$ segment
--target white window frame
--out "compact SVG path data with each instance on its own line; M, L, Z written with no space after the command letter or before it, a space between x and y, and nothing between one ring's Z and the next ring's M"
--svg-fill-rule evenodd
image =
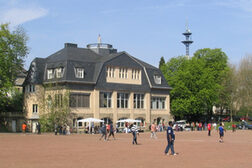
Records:
M143 109L144 107L144 94L138 93L134 93L134 101L133 99L134 103L133 101L134 107L136 109Z
M47 79L53 79L54 77L54 70L52 69L47 69Z
M128 69L126 68L119 68L119 78L123 78L126 79L128 78Z
M64 73L64 69L62 66L61 68L57 68L55 69L56 77L57 78L62 78Z
M32 107L32 113L36 113L37 115L38 111L38 104L33 104Z
M107 77L112 78L114 78L114 67L112 67L108 66L107 69Z
M119 78L122 78L122 68L119 68Z
M75 68L75 74L76 78L84 78L84 68Z
M154 82L157 84L161 84L161 76L159 75L154 75Z
M139 80L140 78L140 70L136 70L136 79Z
M151 109L162 110L166 109L166 97L151 97Z
M132 69L132 79L137 80L141 79L140 78L140 70L134 69Z
M101 95L104 96L105 93L106 95L106 96L102 98L105 99L102 101L106 101L107 107L102 106L101 101L100 99L100 108L112 108L112 92L100 92L100 97Z
M129 106L129 93L117 93L117 108L128 108ZM122 103L123 101L123 105Z

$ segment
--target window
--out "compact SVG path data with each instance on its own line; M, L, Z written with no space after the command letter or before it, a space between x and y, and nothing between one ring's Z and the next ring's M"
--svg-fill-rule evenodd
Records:
M33 113L38 113L38 105L37 104L33 104Z
M140 70L136 70L136 78L137 80L140 79Z
M100 92L100 107L111 108L111 101L112 93L110 92Z
M84 78L84 69L82 68L75 68L75 74L76 78Z
M119 78L128 78L127 68L126 70L126 68L119 68Z
M47 79L53 79L54 77L54 70L52 69L48 69L47 72Z
M132 79L134 79L139 80L140 78L140 70L133 69L132 72Z
M62 94L56 94L55 97L55 103L56 107L62 107L63 103L62 102Z
M35 85L27 85L26 88L26 92L35 92Z
M122 69L120 67L119 72L119 78L122 78Z
M154 82L157 84L161 84L161 76L159 75L154 75Z
M128 108L128 102L129 94L127 93L117 93L117 108Z
M165 102L166 98L164 97L152 97L151 100L151 109L165 109Z
M134 108L137 108L139 109L142 108L140 109L144 108L144 94L134 94Z
M114 78L114 68L112 67L107 67L107 77Z
M89 107L90 105L90 99L89 101L90 97L90 94L79 94L71 93L70 96L70 107Z
M63 72L64 68L56 68L56 78L62 78L63 76Z
M124 75L127 80L128 76L127 69L124 69Z

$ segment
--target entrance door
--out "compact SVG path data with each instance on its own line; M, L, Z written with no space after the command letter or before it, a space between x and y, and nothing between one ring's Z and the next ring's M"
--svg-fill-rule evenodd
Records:
M12 132L16 132L16 120L12 120Z
M37 125L38 122L34 121L33 120L32 127L32 133L36 133L36 129Z

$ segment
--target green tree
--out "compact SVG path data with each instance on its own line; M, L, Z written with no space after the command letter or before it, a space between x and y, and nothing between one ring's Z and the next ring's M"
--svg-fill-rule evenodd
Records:
M162 56L159 62L159 68L160 70L162 66L165 65L165 60L163 56Z
M161 69L169 84L173 88L171 92L171 112L175 117L184 118L186 117L189 120L197 120L202 114L206 114L210 116L212 113L212 107L218 102L219 94L221 87L221 79L222 75L227 68L227 58L226 54L219 49L202 49L195 52L194 56L189 60L182 56L175 58L173 58L165 64L165 66Z
M228 70L223 73L221 85L221 89L219 95L219 100L218 105L221 109L222 112L224 108L225 109L229 111L230 111L231 119L232 120L234 114L236 115L237 108L238 102L237 104L238 98L238 91L237 93L238 86L238 82L237 73L235 65L229 65L229 66Z
M245 114L247 118L250 115L252 115L252 55L248 55L248 56L242 59L239 66L238 71L238 90L239 100L238 102L240 106L240 112Z
M26 45L27 41L27 37L23 29L19 27L20 28L18 28L12 32L9 29L8 24L1 24L0 27L0 108L2 108L6 105L8 97L7 94L11 89L13 87L16 76L18 72L20 72L23 66L24 59L28 53L28 48Z
M43 94L44 99L40 105L40 106L43 113L40 117L39 121L41 124L41 128L42 132L50 132L54 130L55 124L58 126L62 126L65 124L71 125L71 120L69 104L69 91L65 90L64 92L64 89L66 89L59 86L50 84L44 87L48 91L53 91L53 94L48 95L45 98Z

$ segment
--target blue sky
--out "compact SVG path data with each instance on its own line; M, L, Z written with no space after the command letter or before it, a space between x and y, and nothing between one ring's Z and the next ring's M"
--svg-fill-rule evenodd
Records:
M197 50L203 48L221 48L228 55L230 63L234 64L238 64L242 57L252 53L252 0L94 0L73 0L69 1L65 0L0 0L0 23L10 22L11 30L20 24L26 31L29 38L28 45L30 49L30 53L26 59L25 67L28 68L31 61L36 57L46 57L63 48L65 42L77 43L79 47L86 47L87 44L97 42L98 34L101 34L102 42L111 44L120 51L126 51L133 56L153 65L157 67L161 56L163 55L166 61L173 57L185 54L185 47L180 41L185 39L182 34L185 30L186 21L188 21L194 42L190 47L190 56Z

